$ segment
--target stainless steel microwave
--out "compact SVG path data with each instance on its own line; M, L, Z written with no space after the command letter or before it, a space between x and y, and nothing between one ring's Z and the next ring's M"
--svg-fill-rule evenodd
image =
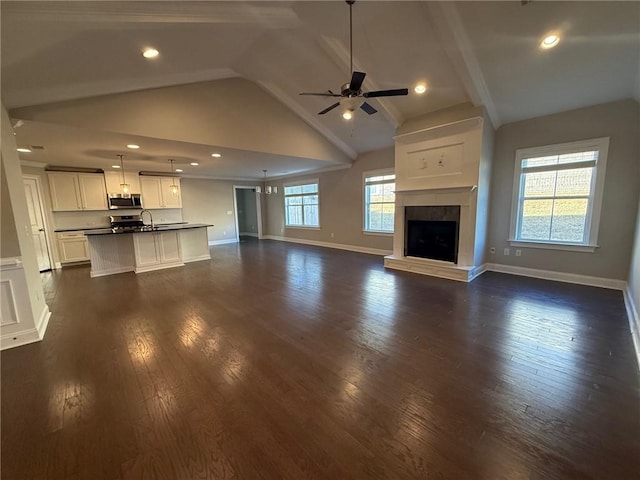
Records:
M108 194L107 197L109 209L142 209L142 203L140 194L131 194L128 196L124 196L121 194Z

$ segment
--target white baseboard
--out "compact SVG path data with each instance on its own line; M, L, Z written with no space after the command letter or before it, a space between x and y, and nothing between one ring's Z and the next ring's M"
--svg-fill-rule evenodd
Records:
M148 272L153 271L166 269L184 266L184 264L181 260L180 262L162 263L151 265L135 267L134 271L136 274Z
M635 350L638 368L640 371L640 316L637 311L631 291L628 285L624 291L623 290L625 305L626 309Z
M271 235L266 235L261 238L266 239L293 243L337 249L362 253L383 256L392 254L392 250L386 250L363 247L352 245L318 241L288 237L275 236Z
M104 270L99 271L95 271L91 270L90 273L90 277L93 278L110 275L129 272L134 271L134 266L129 265L129 266L120 267Z
M622 280L613 279L561 272L528 268L515 266L491 263L487 263L485 268L489 271L499 272L542 279L559 281L567 283L571 283L625 291L626 287L626 282Z
M20 331L2 335L0 338L0 350L3 350L21 346L40 341L43 339L46 331L51 313L47 305L45 304L35 327Z
M188 263L206 260L211 260L211 256L209 254L205 254L205 255L198 256L190 258L186 258L182 260L185 264Z
M46 304L45 304L42 311L40 316L36 324L36 328L38 332L40 339L43 339L45 335L49 320L51 316L51 312Z
M208 243L209 246L213 246L225 244L237 243L237 241L234 237L233 239L212 240L209 240Z
M38 330L35 328L32 328L10 334L1 335L0 339L0 350L3 350L20 346L36 342L41 341L41 339Z

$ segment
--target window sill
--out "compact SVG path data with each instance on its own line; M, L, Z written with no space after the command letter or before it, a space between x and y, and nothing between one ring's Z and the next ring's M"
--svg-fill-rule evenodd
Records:
M285 225L284 229L294 229L313 230L320 230L320 227L310 226L301 226L289 225Z
M543 249L562 250L566 251L587 252L593 253L600 246L596 245L574 244L570 244L546 242L539 242L518 240L508 239L510 246L519 247Z
M363 234L366 235L379 236L388 237L392 237L394 234L394 232L373 231L371 230L363 230Z

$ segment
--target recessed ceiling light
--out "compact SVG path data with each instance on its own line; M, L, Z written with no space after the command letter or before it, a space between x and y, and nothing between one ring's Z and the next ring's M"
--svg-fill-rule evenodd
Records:
M426 92L426 85L421 83L422 84L417 84L414 88L415 93L420 94L422 94Z
M219 153L214 153L210 155L213 157L218 158L222 157L221 156L221 154Z
M350 120L352 117L352 111L350 110L346 110L342 115L342 117L346 120Z
M551 34L547 36L541 41L540 46L543 49L549 49L554 47L559 44L560 39L559 35Z
M112 168L116 169L120 169L121 168L120 165L112 165Z
M159 51L153 48L147 48L143 51L142 55L146 58L148 58L148 59L157 57L159 55Z
M17 148L17 151L23 153L31 153L31 150L27 148Z
M194 166L198 166L200 164L197 162L191 162L190 165Z
M180 173L184 171L181 169L176 168L175 171L176 172Z
M140 147L139 145L133 144L127 144L126 147L130 149L139 149Z

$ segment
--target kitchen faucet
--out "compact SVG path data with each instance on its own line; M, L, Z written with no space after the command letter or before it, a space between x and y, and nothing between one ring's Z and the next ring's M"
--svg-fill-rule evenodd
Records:
M152 213L150 210L146 209L142 209L140 213L140 217L143 221L144 223L143 215L145 212L149 213L150 219L150 223L152 231L154 228L153 218Z

